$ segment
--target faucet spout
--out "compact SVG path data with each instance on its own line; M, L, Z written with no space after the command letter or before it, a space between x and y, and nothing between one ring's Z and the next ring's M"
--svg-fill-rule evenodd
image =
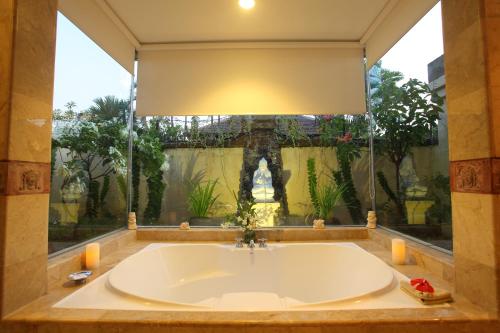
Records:
M248 243L248 247L252 249L256 247L255 246L254 240L250 240L249 245Z

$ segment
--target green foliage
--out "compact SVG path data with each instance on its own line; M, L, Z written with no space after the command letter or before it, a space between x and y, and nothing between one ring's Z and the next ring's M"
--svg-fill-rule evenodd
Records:
M138 212L139 200L140 196L140 192L139 185L140 187L141 169L141 164L139 159L137 158L138 154L138 148L135 144L133 148L132 161L132 192L131 205L130 210L133 212Z
M336 115L334 116L324 116L317 118L319 122L319 135L321 144L327 146L334 146L338 141L339 137L342 137L349 132L355 140L366 140L368 137L368 118L364 115Z
M403 78L402 73L381 68L380 73L380 83L372 96L372 110L376 126L374 130L377 141L375 147L378 153L388 158L395 166L396 191L390 190L388 183L379 176L379 181L391 200L395 202L400 216L404 217L403 196L400 186L400 167L403 160L410 152L412 147L424 144L432 135L432 131L440 117L442 98L436 95L427 84L415 79L411 79L401 85L400 82Z
M319 210L318 217L322 219L326 219L335 206L341 201L342 195L345 191L345 186L337 186L331 183L323 186L320 186L317 190L318 202L318 206Z
M57 147L63 162L62 170L66 174L62 187L62 191L83 180L87 183L87 189L86 216L90 218L96 218L99 214L101 206L109 189L109 175L119 173L125 174L126 159L125 155L128 145L126 123L115 117L109 115L124 113L129 102L113 98L105 98L104 100L96 99L95 104L88 111L82 112L78 115L79 120L74 120L61 129L61 135L52 143ZM67 106L72 113L75 105L73 103ZM101 192L99 179L103 179L104 186ZM63 149L68 152L62 157Z
M308 185L308 187L311 200L312 203L314 208L314 212L316 216L318 216L320 212L317 189L318 184L317 183L317 178L315 164L315 159L311 158L307 160Z
M210 210L220 195L214 195L214 190L218 180L212 181L209 180L208 182L195 185L191 192L189 193L188 198L188 208L191 213L194 217L207 217Z
M145 224L151 224L155 221L158 220L161 214L161 209L163 194L166 186L163 181L163 170L158 170L155 175L151 175L147 178L148 192L148 203L146 208L144 212L144 220Z
M439 174L429 180L428 195L429 200L434 201L434 204L427 210L427 214L431 219L433 221L442 224L451 224L451 201L450 182L449 177L446 177L440 174Z
M290 143L294 147L296 147L298 143L303 142L310 144L311 140L305 131L299 123L296 117L292 116L280 116L276 118L277 125L275 131L279 141L283 143Z
M105 200L108 193L109 193L110 183L110 176L108 175L103 178L103 180L102 187L100 191L100 199L99 197L100 203L100 207L101 207L105 204Z
M123 200L127 201L127 180L124 174L117 174L116 177L118 188L122 196Z
M95 218L98 216L100 204L99 196L100 192L99 193L100 183L96 180L90 180L88 186L88 192L86 204L86 211L85 216L89 218Z
M235 192L233 191L233 196L236 202L237 210L235 214L230 214L226 216L226 222L221 226L226 227L232 225L238 226L243 229L243 241L248 244L251 240L255 240L256 234L255 230L258 226L258 219L257 212L255 209L255 201L253 197L248 200L239 200Z
M168 133L168 121L164 121L159 117L153 117L148 121L144 122L141 127L137 129L138 136L134 144L136 148L133 160L136 162L135 168L143 173L146 178L148 188L147 195L148 196L147 205L144 212L144 217L145 223L151 223L159 218L161 214L161 207L164 191L166 186L163 181L163 173L166 167L166 158L163 149L163 141L172 133ZM138 172L138 179L134 179L137 183L134 193L138 196L138 186L140 172Z
M128 121L129 101L116 98L115 96L106 96L103 98L98 98L94 99L94 105L89 108L89 116L92 121L96 122L104 120L118 122L122 124L127 124Z
M321 186L318 185L315 164L315 159L311 158L307 160L308 181L309 191L314 210L315 216L324 219L326 219L329 214L339 202L345 192L346 188L345 185L338 185L334 182Z
M392 201L397 204L399 204L399 202L400 198L393 192L388 183L387 179L382 171L378 171L377 174L377 178L381 187L388 196L390 201Z
M332 173L333 178L337 184L342 184L346 187L342 194L342 198L348 209L352 220L355 224L360 223L363 219L361 208L361 203L358 198L356 189L352 178L351 163L356 159L360 157L360 150L358 146L351 141L349 142L341 142L337 144L336 150L336 154L339 165L339 170L334 170Z

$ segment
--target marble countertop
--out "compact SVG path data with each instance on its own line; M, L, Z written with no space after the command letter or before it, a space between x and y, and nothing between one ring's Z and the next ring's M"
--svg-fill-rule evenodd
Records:
M86 332L107 332L111 329L121 332L143 329L149 332L156 328L160 331L176 328L184 328L188 331L212 332L216 328L225 329L244 326L246 331L271 331L276 332L293 327L313 332L321 332L317 329L340 327L351 328L353 332L366 332L370 327L370 332L400 329L406 332L434 332L455 331L472 332L480 329L485 332L500 332L500 325L494 315L485 312L455 295L455 302L448 307L417 309L336 310L273 311L257 312L214 312L192 311L142 311L52 308L54 304L79 288L61 277L50 286L47 294L4 318L0 327L10 332L17 329L21 332L39 332L45 330L52 332L75 332L75 328L82 329ZM433 282L437 287L452 290L451 285L430 272L414 264L399 266L393 266L390 261L390 252L380 244L371 239L354 240L348 239L380 258L403 274L410 277L423 277ZM102 258L101 265L92 277L91 281L112 268L120 261L151 243L159 241L131 240Z

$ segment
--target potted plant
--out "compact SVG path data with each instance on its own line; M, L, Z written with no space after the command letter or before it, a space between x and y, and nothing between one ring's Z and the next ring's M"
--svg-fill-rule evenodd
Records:
M188 206L189 212L193 215L190 219L190 225L207 225L209 221L208 214L210 210L218 199L219 195L214 195L214 190L218 180L213 181L209 181L205 183L200 183L194 186L190 192L188 196Z
M315 167L315 160L311 157L307 162L309 191L314 210L314 215L320 220L316 220L315 224L319 226L324 225L324 221L328 218L333 209L340 201L345 190L345 185L336 185L333 181L324 185L319 185L318 182Z

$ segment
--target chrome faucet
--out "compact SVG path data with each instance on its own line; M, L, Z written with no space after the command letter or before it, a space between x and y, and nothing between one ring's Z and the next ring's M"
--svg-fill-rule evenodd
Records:
M249 245L248 243L248 248L252 248L251 249L255 248L255 245L254 240L250 240Z
M265 238L260 238L259 240L258 238L259 247L262 248L266 248L267 246L267 242L266 244L267 239Z

